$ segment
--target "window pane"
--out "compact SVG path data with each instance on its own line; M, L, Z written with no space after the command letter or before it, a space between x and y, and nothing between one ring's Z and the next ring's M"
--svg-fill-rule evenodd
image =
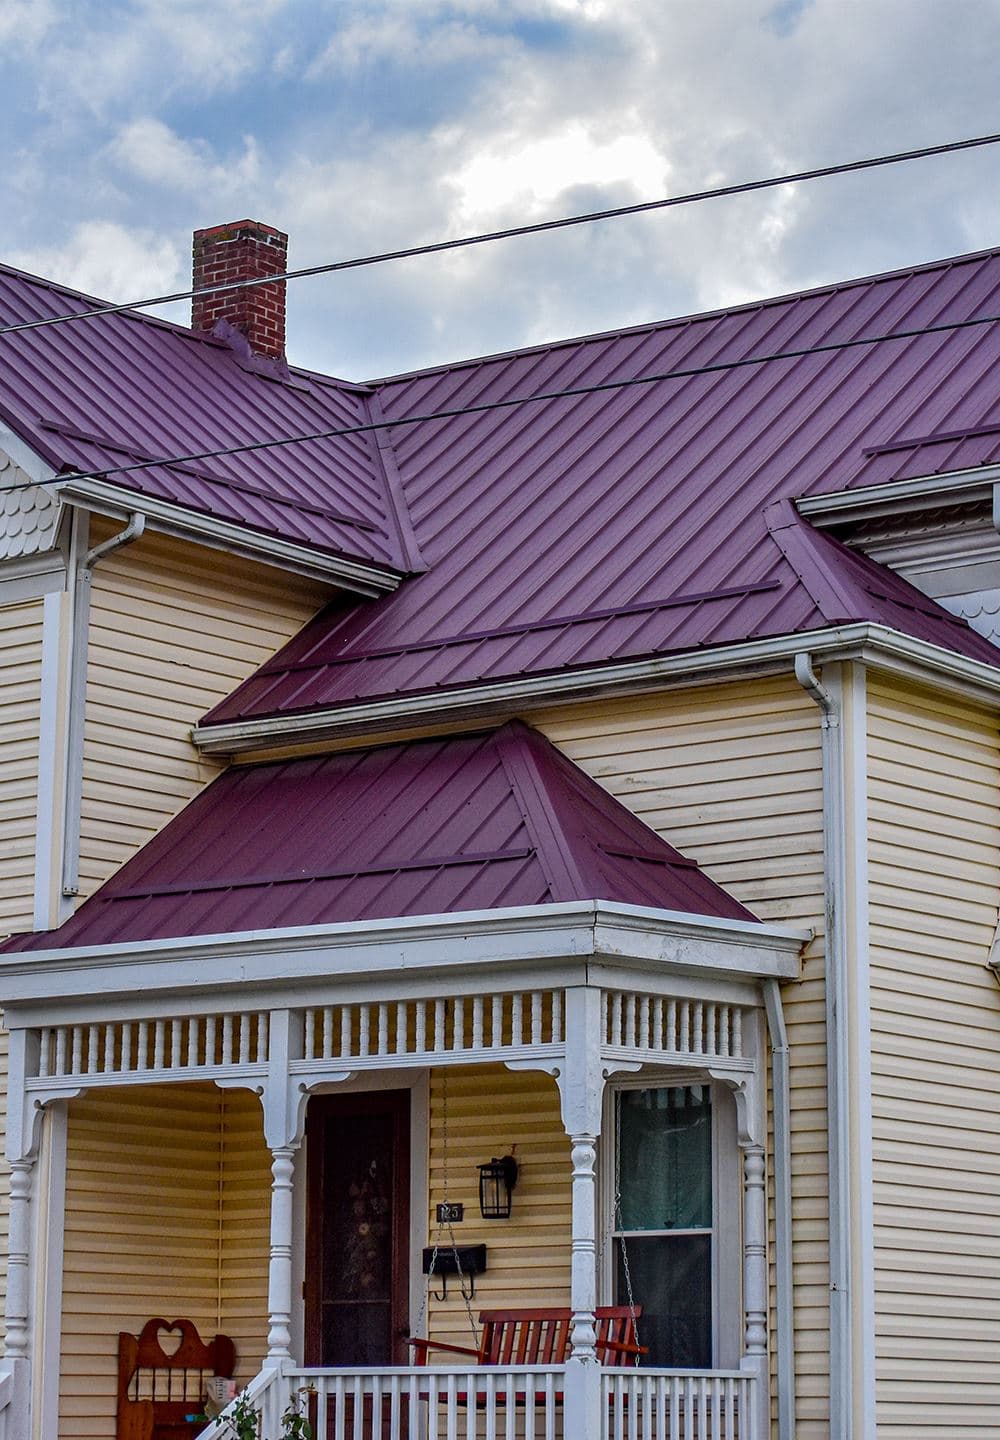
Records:
M637 1323L640 1344L650 1347L641 1364L683 1368L711 1368L712 1362L711 1285L711 1238L707 1235L688 1236L640 1237L629 1236L616 1241L617 1304L629 1303L622 1246L626 1247L634 1301L643 1308Z
M621 1197L619 1215L614 1219L614 1229L623 1231L704 1228L712 1226L712 1134L710 1089L707 1085L626 1090L618 1092L618 1181Z

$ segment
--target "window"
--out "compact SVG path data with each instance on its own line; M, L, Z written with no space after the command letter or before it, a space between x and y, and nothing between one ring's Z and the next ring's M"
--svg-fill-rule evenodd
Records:
M639 1326L641 1343L649 1347L646 1364L691 1369L733 1362L738 1351L739 1264L737 1211L734 1214L735 1136L731 1132L728 1097L706 1082L685 1085L623 1086L612 1093L610 1192L605 1194L610 1250L607 1278L616 1304L627 1304L630 1297L643 1308Z

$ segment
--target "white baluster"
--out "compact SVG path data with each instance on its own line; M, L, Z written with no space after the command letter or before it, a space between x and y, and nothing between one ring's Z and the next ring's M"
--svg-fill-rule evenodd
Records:
M56 1045L55 1074L62 1077L66 1072L67 1027L59 1027L56 1031Z
M446 1049L445 1015L445 1003L443 999L436 999L434 1007L434 1025L432 1050L437 1053L442 1052Z
M531 994L531 1044L536 1045L541 1044L542 1034L542 993L534 990Z
M662 997L657 996L652 1000L650 1020L651 1036L650 1048L658 1052L665 1049L663 1028L664 1008Z
M452 1050L460 1051L465 1049L465 1003L463 998L457 996L453 1001Z
M232 1063L233 1055L233 1015L227 1014L222 1019L222 1064L227 1066Z
M764 1147L753 1145L744 1150L744 1290L745 1324L744 1349L747 1355L765 1356L767 1345L767 1323L768 1281L766 1243L767 1232Z
M382 1058L388 1054L388 1006L385 1001L378 1004L377 1017L377 1055Z
M551 1044L561 1044L564 1038L563 1031L562 1010L563 992L559 989L552 991L552 1019L551 1026L552 1030L551 1039Z
M500 994L492 996L491 1011L491 1021L490 1044L492 1049L501 1048L503 1044L504 1016L503 1017L504 997Z
M612 993L611 1002L610 1035L610 1045L620 1047L623 1043L622 1002L622 992L616 991Z
M640 998L638 1027L640 1048L647 1049L653 1049L650 1033L650 1002L649 997L644 995Z
M40 1078L47 1078L50 1074L50 1050L52 1030L48 1027L43 1027L40 1033L38 1074Z
M341 1007L340 1018L340 1058L348 1058L353 1055L352 1040L352 1007L346 1005Z
M242 1066L250 1062L251 1016L247 1013L242 1013L239 1017L239 1061Z
M187 1046L185 1063L188 1068L196 1068L200 1065L199 1044L199 1018L191 1016L188 1021L187 1028Z
M395 1017L395 1055L408 1055L408 1004L404 1001L399 1001L396 1006Z
M742 1058L743 1054L742 1025L742 1011L739 1007L735 1007L733 1011L733 1058Z
M720 1053L724 1056L729 1056L731 1052L731 1008L727 1005L722 1005L720 1009L719 1042Z
M609 992L602 989L600 1003L600 1032L602 1042L608 1044L612 1043L609 1032L610 1014L610 1009Z
M268 1058L268 1013L263 1011L258 1013L256 1027L257 1031L256 1038L256 1061L260 1064L266 1063Z
M87 1029L85 1064L86 1073L96 1073L98 1069L98 1059L99 1041L97 1025L90 1025Z
M472 1004L472 1045L474 1049L481 1050L484 1042L483 1031L483 1010L484 1004L482 996L474 996Z
M327 1059L333 1058L334 1018L334 1010L332 1006L325 1006L322 1010L322 1027L321 1046L318 1058ZM315 1048L315 1033L311 1036ZM314 1049L312 1058L316 1058Z
M83 1042L81 1026L74 1026L72 1029L72 1052L71 1073L77 1075L81 1073L82 1069L82 1048Z
M165 1041L165 1021L157 1020L154 1026L154 1053L153 1068L162 1069L164 1065Z
M427 1003L423 1000L418 1000L415 1006L415 1053L419 1055L425 1053L427 1049L426 1031L427 1027Z
M104 1050L103 1071L107 1074L115 1071L115 1055L116 1025L108 1023L104 1028Z
M685 1001L680 1004L679 1019L679 1042L678 1049L685 1053L691 1053L692 1048L691 1035L691 1007L689 1002Z
M141 1072L150 1069L149 1050L149 1022L140 1021L138 1027L136 1058L136 1070Z
M304 1012L303 1019L303 1059L308 1060L316 1060L316 1010L311 1007L307 1007Z
M512 997L511 1022L511 1045L519 1048L523 1043L523 995L519 992L515 992Z
M370 1055L371 1035L371 1006L363 1003L359 1008L360 1031L359 1038L359 1056L363 1058Z
M173 1069L178 1068L181 1063L182 1023L180 1019L174 1019L171 1023L169 1060L169 1067Z

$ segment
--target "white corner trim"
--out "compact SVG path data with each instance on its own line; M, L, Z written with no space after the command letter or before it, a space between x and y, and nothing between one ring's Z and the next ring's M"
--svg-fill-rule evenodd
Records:
M63 748L62 735L68 647L66 634L68 601L61 590L44 595L43 610L40 710L39 723L39 762L37 782L33 925L35 930L45 930L59 920L57 896L62 863Z
M854 665L846 676L847 698L844 708L848 838L847 911L851 927L847 946L853 957L848 1017L851 1078L849 1092L853 1099L851 1122L852 1168L854 1175L851 1224L854 1232L851 1243L853 1333L853 1382L855 1402L855 1431L860 1440L876 1440L876 1353L872 1069L870 959L867 676L863 666Z
M821 659L863 659L871 665L929 683L957 688L995 706L1000 703L1000 647L995 665L971 659L880 625L863 622L809 632L795 633L716 648L590 668L554 675L537 675L330 708L311 712L201 725L192 730L192 740L204 753L227 755L285 745L307 744L385 729L398 730L476 715L498 717L562 699L579 699L709 682L720 678L779 673L790 667L796 654L806 650Z
M173 537L190 540L299 574L308 578L350 589L369 598L396 590L402 577L391 569L335 556L309 546L254 531L235 523L173 504L153 496L97 480L70 480L56 484L56 491L62 499L81 507L123 519L139 511L145 516L150 528Z

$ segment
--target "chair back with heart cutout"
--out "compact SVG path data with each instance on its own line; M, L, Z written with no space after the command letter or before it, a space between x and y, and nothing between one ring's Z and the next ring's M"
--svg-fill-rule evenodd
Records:
M231 1379L235 1366L235 1350L231 1338L217 1334L208 1344L202 1341L193 1322L185 1318L170 1321L157 1317L146 1322L138 1336L120 1331L118 1339L118 1391L116 1440L188 1440L205 1427L204 1398L208 1381L216 1375Z

